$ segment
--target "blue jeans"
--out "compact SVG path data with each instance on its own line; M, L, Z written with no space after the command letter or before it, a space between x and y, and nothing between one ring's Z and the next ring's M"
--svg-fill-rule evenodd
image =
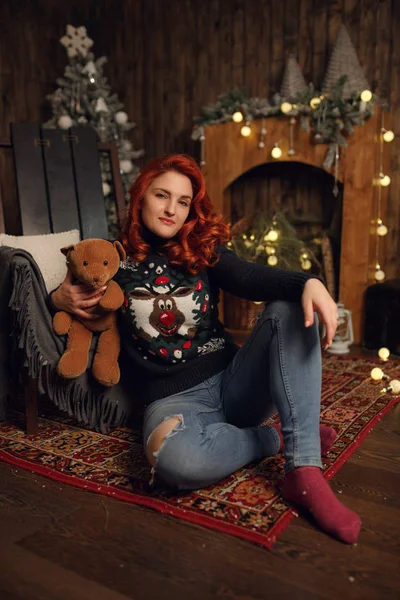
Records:
M321 381L321 354L317 318L313 326L305 328L303 311L300 303L276 301L266 305L252 333L225 370L194 387L154 402L147 407L144 417L143 438L146 446L152 432L164 421L172 417L179 417L179 422L164 439L156 456L156 463L153 471L169 486L180 489L195 489L215 483L250 462L277 454L280 444L278 432L272 427L261 424L278 409L284 440L285 471L301 466L322 467L319 430Z

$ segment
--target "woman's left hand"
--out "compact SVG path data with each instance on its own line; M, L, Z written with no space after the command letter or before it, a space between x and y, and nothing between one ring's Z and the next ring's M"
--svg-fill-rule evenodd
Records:
M322 347L326 350L331 344L337 328L338 322L338 311L337 306L322 282L315 278L308 280L305 284L301 300L305 319L305 326L308 327L314 323L314 310L318 313L322 321L325 325L326 333L322 341Z

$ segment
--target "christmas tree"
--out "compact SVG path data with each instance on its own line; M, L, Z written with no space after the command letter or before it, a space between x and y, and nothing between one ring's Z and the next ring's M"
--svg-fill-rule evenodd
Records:
M232 240L228 244L236 253L240 257L247 261L279 267L284 269L297 271L301 270L308 271L320 275L322 268L312 248L312 243L299 239L295 229L284 214L280 212L272 216L265 214L256 214L250 219L245 217L236 222L231 228Z
M59 87L46 97L51 103L53 116L44 126L66 129L78 125L89 125L95 129L101 142L112 142L116 144L120 163L120 171L125 192L127 192L138 175L140 171L133 161L143 155L143 149L135 150L131 141L125 135L136 127L135 123L129 122L127 113L123 109L123 105L112 91L103 71L107 58L103 56L97 59L90 50L94 42L87 36L86 28L67 25L66 34L59 41L66 49L69 61L64 70L64 75L56 80ZM101 164L103 185L110 237L115 237L117 230L117 224L115 203L112 199L112 182L109 164L107 158L101 158Z
M341 78L345 77L342 89L342 94L345 99L351 98L354 94L358 94L364 90L370 89L357 56L356 52L346 28L342 23L339 29L337 37L325 77L322 90L324 94L328 94L332 92Z
M287 60L284 73L281 89L280 96L287 99L295 99L297 95L302 94L308 89L306 82L300 68L294 55L290 54Z

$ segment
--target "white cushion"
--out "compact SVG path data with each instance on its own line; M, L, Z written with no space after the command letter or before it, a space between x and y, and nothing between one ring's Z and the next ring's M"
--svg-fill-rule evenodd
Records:
M80 240L80 235L78 229L69 231L52 234L24 236L13 236L6 234L0 234L0 246L8 246L14 248L20 248L30 253L34 258L40 269L44 279L47 291L50 292L59 285L64 279L67 272L66 261L66 257L61 253L60 249L71 244L77 244Z

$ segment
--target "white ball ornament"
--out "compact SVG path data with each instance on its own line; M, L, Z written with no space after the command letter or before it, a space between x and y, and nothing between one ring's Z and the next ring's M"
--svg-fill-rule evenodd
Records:
M111 189L110 185L106 182L104 182L103 181L102 186L103 195L106 196L110 193Z
M72 125L72 120L70 116L68 115L62 115L58 120L58 126L63 129L67 129L71 127Z
M125 173L129 173L132 171L133 167L132 162L129 160L121 160L120 162L120 166L121 170Z
M115 115L115 120L117 124L122 125L128 122L128 116L126 112L122 111L118 111Z

